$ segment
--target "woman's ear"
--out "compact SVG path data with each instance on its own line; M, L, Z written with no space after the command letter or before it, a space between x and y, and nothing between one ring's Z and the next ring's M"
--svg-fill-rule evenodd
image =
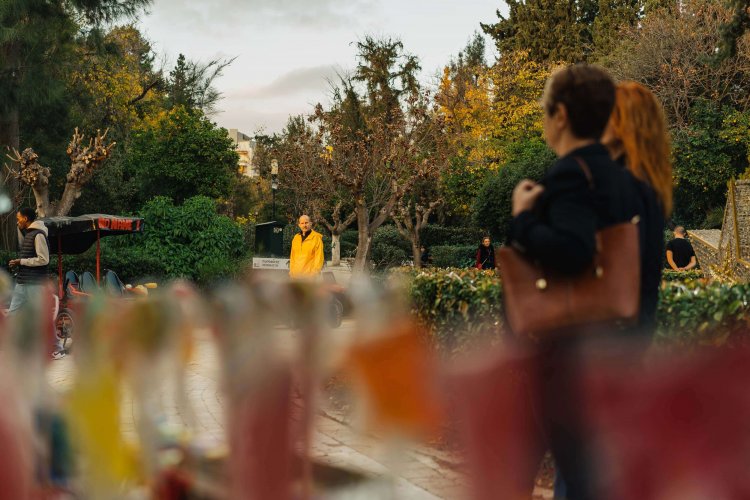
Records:
M567 110L566 106L562 103L555 103L555 112L551 117L553 122L560 128L564 128L567 124L568 121Z

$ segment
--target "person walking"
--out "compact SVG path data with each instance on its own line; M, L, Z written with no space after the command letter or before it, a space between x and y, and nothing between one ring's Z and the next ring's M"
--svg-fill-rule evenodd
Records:
M641 303L638 330L648 341L656 331L656 316L664 250L664 232L666 219L671 214L673 201L673 183L669 135L663 109L655 95L643 85L635 82L628 81L619 83L616 88L615 107L602 140L616 162L629 170L638 181L637 185L642 206L639 210L641 220L639 225L641 254ZM669 257L669 245L666 252ZM687 266L690 258L683 265Z
M681 226L677 226L673 232L674 238L666 245L666 259L671 269L677 271L687 271L697 267L697 262L695 253L691 244L686 238L687 234L685 228Z
M484 236L476 254L475 268L483 270L495 270L495 250L491 243L491 240L489 236Z
M18 268L16 283L13 291L10 305L7 314L12 314L19 310L27 302L40 294L42 289L48 278L47 267L49 263L49 255L48 230L43 222L36 219L36 213L34 209L25 207L17 211L16 216L20 251L18 258L9 261L9 266Z
M301 231L293 237L291 249L289 277L293 278L314 277L320 274L324 263L324 253L322 235L312 229L312 223L309 215L301 215L298 220L298 225Z
M543 125L545 140L559 158L539 183L526 179L517 184L512 196L512 219L508 243L554 275L578 276L591 266L596 252L596 232L606 227L632 220L642 206L633 174L614 162L600 140L607 126L615 101L615 86L610 76L598 67L581 64L566 67L555 72L547 82L542 101L544 114ZM589 450L580 397L582 347L585 339L599 327L586 324L529 345L535 358L533 379L538 381L530 392L531 402L540 421L539 459L546 443L550 448L571 500L584 500L595 498L593 482L596 476ZM533 488L533 478L530 478L529 491Z

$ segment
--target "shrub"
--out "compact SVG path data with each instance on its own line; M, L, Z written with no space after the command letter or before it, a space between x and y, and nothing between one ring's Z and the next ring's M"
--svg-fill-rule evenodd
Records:
M415 314L427 324L440 347L452 350L459 349L467 342L489 333L496 336L502 325L502 288L500 279L492 272L473 269L429 269L408 269L401 272L409 278L408 291ZM718 283L705 283L700 280L686 281L664 281L660 294L656 341L663 345L685 347L735 345L747 343L748 323L750 319L750 284L726 285Z
M554 161L554 155L540 139L532 139L520 143L512 148L510 161L500 168L498 172L488 177L486 181L474 203L473 217L474 225L489 232L497 243L506 240L507 229L511 220L511 206L512 192L518 182L525 178L540 180Z
M406 271L412 277L409 287L409 292L414 310L421 320L429 325L439 345L451 351L458 349L467 342L487 333L487 325L491 326L490 330L496 332L501 320L502 292L500 280L491 272L474 269L429 269Z
M420 234L420 239L421 243L431 249L436 246L451 244L454 245L469 245L473 244L478 246L484 233L481 229L469 227L448 227L435 224L428 224L421 229Z
M376 246L373 246L371 258L373 265L378 269L383 269L400 266L405 265L403 264L411 259L403 249L386 243L383 243Z
M382 269L402 265L405 261L410 260L412 251L411 245L397 230L395 226L391 225L383 225L376 230L372 236L371 251L371 259L376 268Z
M695 280L704 278L703 272L699 269L694 269L687 271L674 271L670 269L665 269L662 273L662 277L663 281L689 282Z
M148 202L139 213L146 219L144 234L102 240L103 255L107 256L115 248L114 255L122 255L132 263L146 266L160 273L159 278L171 278L184 277L204 283L230 276L236 271L250 251L245 244L242 228L229 218L218 214L215 200L202 196L187 199L182 206L175 206L169 198L157 197ZM127 276L131 272L116 268L117 272Z
M440 268L465 268L470 267L474 264L478 243L475 245L464 245L460 246L448 245L439 245L430 248L432 259L432 266Z

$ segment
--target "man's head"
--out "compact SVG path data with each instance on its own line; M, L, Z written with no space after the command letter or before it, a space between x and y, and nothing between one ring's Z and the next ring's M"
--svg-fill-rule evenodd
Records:
M685 238L686 236L686 231L684 227L682 226L677 226L674 230L674 236L677 238Z
M491 240L489 236L485 236L482 241L482 243L485 247L489 247L491 243Z
M16 217L17 221L17 226L22 230L28 228L30 224L34 222L36 218L36 213L34 209L29 207L24 207L17 211Z
M312 229L312 223L310 217L307 215L303 215L299 217L298 221L298 225L300 229L304 234Z

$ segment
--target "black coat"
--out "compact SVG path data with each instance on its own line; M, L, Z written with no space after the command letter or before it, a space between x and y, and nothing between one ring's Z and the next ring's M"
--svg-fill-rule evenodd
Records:
M626 168L611 159L605 147L597 144L580 148L559 159L541 181L545 188L533 210L520 213L511 221L510 242L550 271L571 275L584 271L592 262L595 251L595 231L610 225L630 220L635 215L641 215L640 238L642 266L641 275L641 325L652 324L656 309L661 271L660 267L664 219L653 189L638 181ZM579 157L589 166L593 179L593 190L575 157Z
M486 247L481 243L477 251L475 261L475 267L479 269L490 270L495 269L495 250L493 246Z

